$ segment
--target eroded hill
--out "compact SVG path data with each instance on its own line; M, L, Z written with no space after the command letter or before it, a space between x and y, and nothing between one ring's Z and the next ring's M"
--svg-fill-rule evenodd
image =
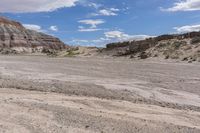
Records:
M200 61L200 32L191 32L191 33L172 35L164 35L153 38L149 38L145 40L137 41L131 41L115 43L108 44L107 46L102 52L108 55L117 56L128 56L132 58L146 59L147 58L154 57L158 57L166 59L175 59L189 61L189 62L194 61Z
M64 43L57 38L49 35L31 30L26 29L21 23L13 21L3 17L0 17L0 52L5 54L8 53L28 52L32 53L37 52L46 52L51 49L58 50L64 49L66 46Z

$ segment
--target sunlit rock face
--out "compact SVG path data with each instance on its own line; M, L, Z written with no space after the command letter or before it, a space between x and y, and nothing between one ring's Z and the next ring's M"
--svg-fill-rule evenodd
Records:
M0 17L0 48L13 48L18 49L22 47L24 48L31 49L38 49L42 50L43 48L48 49L60 50L65 48L67 46L57 38L54 37L40 32L32 31L34 30L29 30L24 27L18 22L13 21L3 17Z

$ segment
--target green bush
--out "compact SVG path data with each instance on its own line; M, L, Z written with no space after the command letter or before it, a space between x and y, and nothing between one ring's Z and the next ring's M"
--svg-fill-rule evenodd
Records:
M200 37L194 37L193 39L192 37L191 44L193 44L200 43Z
M182 46L184 46L188 43L184 41L176 41L171 44L171 49L176 50L180 48Z
M67 51L65 57L74 57L74 56L79 54L81 53L77 52L70 50L71 51Z

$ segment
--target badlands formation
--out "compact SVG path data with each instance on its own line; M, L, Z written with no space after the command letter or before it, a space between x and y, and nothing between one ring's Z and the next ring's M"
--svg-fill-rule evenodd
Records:
M199 51L199 39L197 33L179 36L164 36L138 41L108 44L106 48L88 48L84 47L74 48L67 46L58 39L48 35L25 29L21 24L4 18L0 18L0 124L0 133L145 133L200 133L200 76ZM47 56L39 56L32 53L41 53L55 54L54 58ZM23 54L19 53L31 53L33 55Z

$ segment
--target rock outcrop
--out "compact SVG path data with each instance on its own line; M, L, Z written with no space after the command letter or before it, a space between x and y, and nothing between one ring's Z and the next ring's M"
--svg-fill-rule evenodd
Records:
M3 17L0 17L0 47L1 51L4 49L10 49L15 50L21 52L25 51L28 52L37 52L35 51L42 52L44 49L47 50L51 49L56 50L60 50L66 48L66 45L57 38L54 37L49 35L31 30L26 29L23 25L18 22L13 21Z
M106 48L103 51L104 54L115 56L131 56L129 57L134 58L145 59L151 57L160 57L166 59L177 59L191 62L192 61L200 61L200 32L191 32L189 33L181 34L167 35L163 35L156 37L138 41L131 41L115 43L107 44Z

